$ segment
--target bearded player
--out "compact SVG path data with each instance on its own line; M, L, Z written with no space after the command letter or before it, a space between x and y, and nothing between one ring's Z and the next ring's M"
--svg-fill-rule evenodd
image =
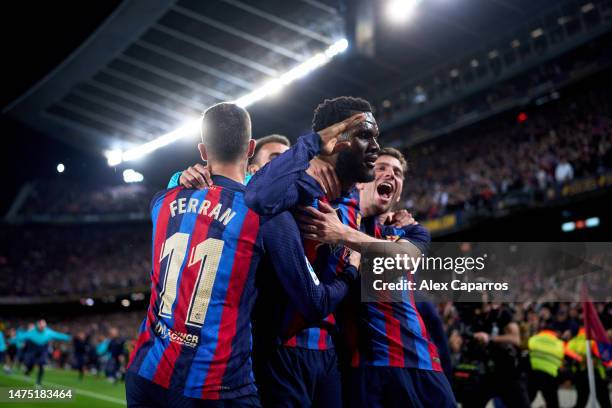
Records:
M334 208L344 224L352 228L358 228L359 218L358 198L353 192L354 183L373 180L373 169L379 147L377 142L378 127L372 115L369 103L363 99L348 97L340 97L325 101L316 108L313 119L313 133L303 137L289 150L272 161L253 176L247 188L246 199L249 206L259 213L271 214L290 207L307 196L301 190L316 191L320 198ZM262 296L262 310L277 310L280 320L289 322L290 335L260 342L258 351L262 364L256 372L259 376L261 395L265 405L271 407L341 407L341 384L336 351L332 336L337 331L335 316L331 314L315 325L304 325L291 302L284 303ZM341 246L322 245L311 240L304 240L305 251L319 279L324 283L333 278L346 262L346 249ZM360 112L366 117L365 121L342 136L343 149L328 155L328 149L320 143L317 132L335 123ZM323 194L317 181L308 174L313 158L321 153L320 160L330 165L340 181L341 196L335 200L331 200ZM314 203L311 197L307 204ZM274 332L272 328L263 332Z

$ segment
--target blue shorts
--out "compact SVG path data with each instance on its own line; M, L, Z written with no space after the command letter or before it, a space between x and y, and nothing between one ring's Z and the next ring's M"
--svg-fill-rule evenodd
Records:
M444 373L440 372L410 368L364 366L350 369L348 382L349 390L345 394L349 399L347 406L352 407L383 408L426 408L430 407L443 408L456 408L457 404L450 385Z
M296 347L288 347L278 346L258 357L260 360L257 365L256 378L263 406L267 408L308 408L312 407L329 408L338 408L342 406L340 373L338 367L338 360L334 349L322 350L313 350Z
M42 345L37 345L31 344L33 345L28 346L28 350L25 354L24 358L26 366L30 367L34 365L43 365L47 364L48 352L48 344Z
M186 397L178 392L164 388L134 373L127 371L125 380L127 404L128 408L232 408L262 408L257 395L248 395L232 399L206 400Z

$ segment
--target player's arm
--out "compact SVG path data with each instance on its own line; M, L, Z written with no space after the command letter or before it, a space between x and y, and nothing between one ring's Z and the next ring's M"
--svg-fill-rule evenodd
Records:
M520 347L520 330L518 324L515 322L509 322L504 328L504 334L492 336L488 333L484 332L478 332L474 333L474 338L482 343L487 344L490 342L501 344L511 344L517 347Z
M506 344L511 344L517 347L520 347L520 330L518 324L515 322L510 322L505 326L504 330L504 334L499 335L495 336L491 336L490 340L495 343Z
M67 334L62 333L51 329L47 329L48 336L49 340L66 341L70 341L72 338L72 336Z
M421 227L426 233L421 236L408 237L403 229L397 229L397 233L398 238L394 243L388 240L375 238L342 223L338 217L334 209L326 203L319 202L319 209L308 207L303 208L304 213L295 215L299 223L304 237L327 243L334 245L343 245L348 247L353 250L360 251L362 244L385 243L384 252L385 256L391 253L403 255L405 254L411 257L418 257L424 252L426 244L429 240L429 235L425 229ZM370 248L375 251L377 246Z
M319 154L329 155L346 146L346 141L340 141L342 134L366 119L363 114L358 114L320 131L300 137L295 145L268 163L253 175L246 189L245 199L248 206L261 215L274 215L293 208L299 204L311 204L313 199L321 196L326 193L339 194L339 182L332 179L337 178L332 167L321 161L316 161L315 156Z
M320 140L316 132L302 137L289 149L272 160L254 174L246 188L245 199L247 206L261 215L275 215L292 208L299 203L309 203L309 197L323 196L323 192L316 181L305 172L309 165L309 161L320 151Z
M336 277L332 282L328 283L321 282L308 262L304 252L302 241L297 224L289 212L283 212L264 221L261 230L264 248L271 261L276 274L289 299L293 301L305 320L314 322L320 320L334 311L336 307L348 292L350 284L357 279L358 255L353 255L349 264Z

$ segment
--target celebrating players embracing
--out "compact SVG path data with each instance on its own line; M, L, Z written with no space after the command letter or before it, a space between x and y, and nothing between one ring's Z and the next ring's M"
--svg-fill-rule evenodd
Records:
M348 286L357 276L355 256L342 270L335 280L322 284L313 276L302 246L298 228L292 216L286 212L270 217L260 217L246 206L244 196L244 179L248 159L253 153L256 143L251 138L251 120L245 109L229 103L221 103L210 108L203 114L202 143L198 146L203 160L208 160L214 186L201 190L178 187L162 191L153 198L151 205L153 225L153 263L150 305L129 364L125 387L129 407L227 407L260 406L251 366L251 313L256 293L256 271L263 257L275 273L276 279L306 321L317 321L329 314L348 291ZM270 274L270 269L257 272Z

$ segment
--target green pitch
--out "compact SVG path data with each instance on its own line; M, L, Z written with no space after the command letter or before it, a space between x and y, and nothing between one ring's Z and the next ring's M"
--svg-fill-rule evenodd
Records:
M40 407L57 408L61 407L74 408L80 407L95 408L120 408L126 406L125 397L125 387L123 382L109 383L105 378L86 375L83 380L79 380L77 371L68 370L46 369L43 379L43 389L68 389L72 390L73 399L65 401L41 401L33 402L24 400L12 402L0 402L0 408L9 407L23 408L34 407ZM28 379L21 372L8 375L0 370L0 388L5 395L8 389L34 389L36 374L36 368Z

